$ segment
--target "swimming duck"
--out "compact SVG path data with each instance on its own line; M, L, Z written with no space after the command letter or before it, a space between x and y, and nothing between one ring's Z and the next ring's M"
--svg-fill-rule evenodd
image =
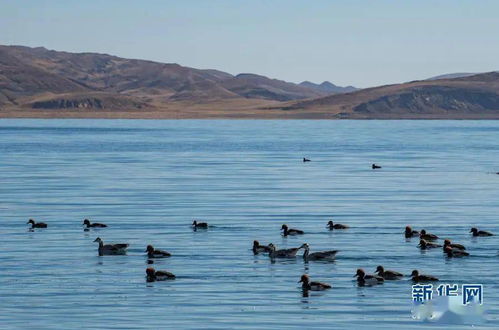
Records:
M152 245L148 245L145 251L143 252L147 252L148 259L149 258L162 258L169 257L172 255L166 251L160 250L156 250Z
M312 261L334 261L338 250L334 250L318 252L309 253L309 245L306 243L299 248L304 248L303 258L305 262Z
M358 284L362 286L368 284L366 285L382 284L384 281L383 277L376 275L366 274L364 270L362 269L357 269L357 270L356 274L352 277L357 277L357 280Z
M154 268L150 267L146 269L146 277L148 282L160 281L167 280L171 280L175 279L176 276L172 273L167 271L161 271L163 270L156 271Z
M439 279L433 276L420 274L418 270L413 270L411 274L412 280L415 282L424 282L439 281Z
M416 230L411 230L413 229L409 226L406 226L405 229L405 237L408 238L419 236L419 232Z
M100 237L98 237L93 241L99 243L98 252L99 256L110 255L125 255L127 251L125 250L128 248L129 244L107 244L105 245Z
M27 224L31 224L31 229L36 228L47 228L48 226L47 224L42 222L38 222L38 223L33 220L34 219L29 219L29 222L28 220Z
M385 270L383 266L379 265L380 266L377 266L375 273L376 273L384 279L387 280L392 280L401 279L399 278L404 276L400 273L395 271L389 270Z
M283 236L284 236L293 235L291 236L297 235L301 235L305 233L301 230L295 229L289 229L287 225L285 224L283 224L281 228L282 231L283 229Z
M303 158L303 162L309 162L312 160L305 158Z
M428 234L424 228L420 233L420 238L427 240L437 240L439 237L436 235L429 233Z
M314 281L310 282L309 276L304 274L303 276L302 274L300 281L297 283L302 283L302 290L321 291L333 288L332 287L332 286L326 283L318 282Z
M271 249L269 246L265 245L260 245L259 241L255 240L254 239L253 245L253 249L252 247L253 252L255 255L259 253L267 253L271 251Z
M332 223L334 222L330 220L329 222L328 220L327 228L329 228L329 230L338 229L348 229L349 227L349 226L341 224L335 223L337 224Z
M107 227L107 225L100 223L91 223L88 219L84 219L83 224L84 225L86 225L86 228L103 228Z
M192 224L192 227L195 229L206 229L208 228L208 224L203 222L198 223L195 219Z
M474 227L472 228L471 228L470 232L474 234L473 235L474 237L481 236L481 237L488 236L493 236L493 234L491 232L478 230L478 229Z
M418 248L419 246L421 250L423 250L435 248L441 247L441 245L431 242L429 242L423 239L420 239L420 243L418 244Z
M378 165L374 164L372 164L372 169L381 169L382 167Z
M465 246L464 246L460 244L452 243L451 240L447 239L444 240L444 245L443 247L445 252L445 248L449 246L450 247L453 249L466 250Z
M469 256L469 253L463 250L457 249L453 249L452 247L448 246L444 248L444 252L446 253L448 257L460 257Z
M301 249L301 247L295 248L276 250L276 247L271 243L267 246L270 248L269 257L273 259L276 258L292 258L296 257L297 252Z

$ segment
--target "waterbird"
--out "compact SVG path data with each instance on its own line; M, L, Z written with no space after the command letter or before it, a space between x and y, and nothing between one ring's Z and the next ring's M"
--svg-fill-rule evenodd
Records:
M162 258L169 257L172 255L168 252L163 250L159 250L155 249L152 245L147 245L147 247L145 251L143 252L147 252L148 259L149 258Z
M419 236L419 232L417 230L413 230L410 226L406 226L405 229L405 237L407 238L411 238L417 236Z
M449 246L450 247L453 249L466 250L465 246L464 246L460 244L452 243L450 239L445 239L444 241L444 245L443 247L445 251L445 248Z
M148 282L160 281L167 280L172 280L176 278L176 277L173 273L166 271L162 270L156 271L154 268L150 267L146 269L146 277Z
M356 274L352 277L357 277L357 280L358 284L362 286L368 284L366 285L382 284L384 281L383 277L376 275L370 274L366 274L364 270L362 269L357 269Z
M436 235L435 234L427 233L425 229L422 229L420 233L420 238L428 241L429 240L437 240L439 237Z
M376 273L384 279L387 280L393 280L400 279L400 277L403 277L403 274L395 271L389 270L385 270L383 266L379 265L380 266L377 266L375 273Z
M309 249L309 244L305 243L299 248L304 248L303 258L305 262L312 261L334 261L338 250L334 250L317 252L309 253L310 247Z
M489 236L493 236L493 234L491 232L479 230L477 228L473 227L474 228L471 228L470 232L474 234L472 235L475 237L482 236L480 237Z
M31 224L31 229L36 228L47 228L48 226L47 224L42 222L38 222L38 223L33 220L34 219L29 219L29 222L28 220L27 224Z
M348 229L349 227L349 226L337 223L335 225L331 219L327 224L327 228L329 228L329 230L338 229Z
M332 286L326 283L318 282L314 281L310 282L309 276L304 274L303 276L302 274L300 281L297 283L302 283L302 290L321 291L333 288L332 287Z
M259 253L267 253L271 251L271 249L269 246L265 245L260 245L259 241L255 240L253 242L253 246L252 250L255 255Z
M208 224L204 222L200 222L198 223L195 219L192 224L192 227L195 229L206 229L208 228Z
M291 236L297 235L301 235L305 233L301 230L295 229L291 229L285 224L283 224L281 228L282 231L283 229L283 236L284 236L293 235Z
M373 163L372 165L372 169L381 169L382 167Z
M84 226L85 224L86 228L102 228L109 227L105 224L99 223L91 223L89 219L84 219L83 224Z
M441 247L441 245L431 242L427 241L423 239L420 239L418 246L422 250L430 249L435 248Z
M429 275L420 274L418 270L413 270L411 274L411 277L412 281L417 282L425 282L438 281L440 280L436 277Z
M292 258L296 257L297 252L301 249L301 247L295 248L276 250L275 244L271 243L267 246L270 248L269 256L271 259L278 258Z
M124 243L114 244L104 244L102 238L98 237L93 241L99 243L98 252L99 256L110 255L125 255L127 251L125 250L128 248L129 244Z
M303 158L303 162L309 162L312 160L305 158Z
M444 252L446 253L448 257L460 257L469 256L469 253L463 250L457 249L453 249L452 247L448 246L444 248Z

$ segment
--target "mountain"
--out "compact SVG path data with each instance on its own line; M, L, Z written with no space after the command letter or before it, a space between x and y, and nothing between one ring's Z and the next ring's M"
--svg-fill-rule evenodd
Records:
M41 107L58 109L79 107L92 108L114 108L125 104L133 109L138 105L142 108L162 107L177 102L187 102L193 104L211 103L222 100L239 99L244 104L249 99L276 101L285 101L324 96L327 92L310 89L296 84L252 74L241 74L236 76L217 70L204 70L191 68L171 63L167 64L143 60L127 59L105 54L87 53L73 53L49 50L42 47L32 48L20 46L0 46L0 104L28 108L36 105ZM85 93L89 93L87 99L96 99L101 102L81 101L86 99ZM106 101L98 99L105 96Z
M427 80L431 80L448 79L452 79L457 78L466 77L478 74L479 73L449 73L451 74L446 74L440 75L426 79Z
M273 108L299 113L313 114L318 118L385 119L472 119L482 119L486 118L499 119L499 72L490 72L458 78L418 81L408 83L384 86L360 90L353 93L334 95L307 100L290 102Z
M352 92L358 90L358 88L352 86L340 87L342 86L337 86L332 83L328 81L325 81L320 84L316 84L308 81L304 81L299 84L301 86L309 88L318 91L324 92L330 94L334 94L347 93Z

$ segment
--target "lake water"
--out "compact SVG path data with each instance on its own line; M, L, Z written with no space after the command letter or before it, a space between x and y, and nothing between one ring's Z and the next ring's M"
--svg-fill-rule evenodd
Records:
M479 283L484 285L485 328L499 328L499 237L472 239L468 233L471 226L499 233L499 174L499 121L252 121L51 120L0 120L0 328L67 329L81 327L108 328L214 328L325 328L428 328L428 324L411 319L411 283L408 278L374 287L358 287L352 277L359 266L372 273L378 264L408 274L414 268L439 277L442 283ZM271 263L267 256L253 256L250 249L254 239L286 248L308 243L313 251L339 249L336 263L305 263L300 259ZM407 224L466 245L471 254L470 258L446 259L440 249L423 253L416 247L418 239L406 241L402 232ZM147 243L171 252L173 257L157 261L151 266L176 273L176 281L145 283L147 261L144 252ZM128 256L98 256L95 238L99 236L106 242L130 242ZM333 289L304 297L297 281L303 273L333 285ZM284 223L307 232L304 236L282 238L279 227ZM84 232L81 223L85 217L108 224L109 228ZM345 232L328 232L324 227L330 218L352 226ZM25 222L31 217L49 224L48 228L29 232ZM193 231L189 225L196 218L215 226L207 231ZM371 163L378 163L384 167L373 172ZM302 157L313 161L303 164Z

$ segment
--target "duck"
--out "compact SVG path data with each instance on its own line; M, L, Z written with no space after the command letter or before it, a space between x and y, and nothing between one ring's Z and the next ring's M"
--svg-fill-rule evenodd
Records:
M423 239L420 239L420 243L418 244L418 248L419 246L421 250L423 250L435 248L441 247L442 246L436 243L430 242Z
M157 250L151 245L147 245L147 247L145 251L143 252L147 252L148 259L149 258L161 258L170 257L171 255L169 252L161 250Z
M83 224L84 226L85 224L86 228L102 228L109 227L105 224L99 223L92 223L88 220L90 219L84 219Z
M253 246L252 250L255 255L256 255L259 253L268 253L272 250L271 249L269 246L265 245L260 245L259 241L255 240L254 239Z
M444 251L447 255L449 257L460 257L469 256L469 253L463 250L458 249L454 249L450 246L446 246L444 249Z
M192 227L195 229L206 229L208 228L208 224L204 222L200 222L198 223L195 219L192 224Z
M33 220L34 219L29 219L29 222L28 220L27 224L31 224L31 229L36 228L47 228L48 226L47 224L42 222L38 222L38 223Z
M411 277L412 281L417 282L427 282L438 281L440 280L436 277L430 275L426 275L420 274L418 270L413 270L411 274Z
M98 237L93 241L99 243L98 252L99 256L110 255L125 255L127 251L125 250L128 248L129 244L124 243L118 244L104 244L102 238Z
M309 244L305 243L299 248L304 248L303 258L305 262L312 261L334 261L338 250L334 250L318 252L309 253L310 247L309 249Z
M301 247L295 248L276 250L275 244L274 246L271 242L268 246L270 249L269 256L271 259L278 258L292 258L296 257L297 252L301 249Z
M309 276L304 274L303 276L302 274L300 281L297 283L302 283L302 290L321 291L333 288L332 287L332 286L326 283L318 282L314 281L310 282Z
M451 247L453 249L466 250L465 246L464 246L460 244L452 243L451 240L447 239L444 240L444 247L443 245L444 252L446 247Z
M420 238L427 240L437 240L439 237L437 235L429 233L428 234L424 228L420 233Z
M377 266L375 273L376 273L380 276L385 280L393 280L400 279L404 275L400 273L395 271L389 270L385 270L383 266L379 265L380 266Z
M356 274L352 277L357 277L357 281L360 286L369 285L381 284L384 282L384 278L378 275L366 274L364 270L362 269L357 269Z
M493 234L491 232L479 230L477 228L473 227L472 229L471 227L470 233L473 233L473 236L475 237L482 236L480 237L489 236L493 236Z
M172 280L176 278L176 277L173 273L166 271L161 270L157 271L154 268L150 267L146 269L146 277L148 282L160 281L167 280Z
M312 160L305 158L303 158L303 162L309 162Z
M281 228L282 231L283 229L283 236L287 236L290 235L292 236L297 235L301 235L305 233L301 230L295 229L289 229L287 225L285 224L283 224Z
M374 164L373 163L371 167L373 168L371 169L381 169L382 167L378 165Z
M349 227L349 226L337 223L335 225L331 219L327 224L327 228L329 228L329 230L338 229L348 229Z
M413 230L410 226L406 226L405 229L405 236L406 238L410 238L414 237L419 236L419 232L417 230Z

